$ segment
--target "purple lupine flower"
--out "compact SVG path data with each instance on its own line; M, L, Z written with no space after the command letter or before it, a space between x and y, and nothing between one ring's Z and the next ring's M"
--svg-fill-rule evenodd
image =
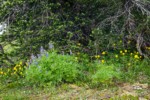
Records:
M33 55L35 54L31 54L31 61L34 61L36 58L37 57Z
M45 51L42 45L40 48L40 52L42 55Z
M38 59L42 58L41 57L41 54L37 54Z
M53 47L55 46L51 43L49 43L49 49L55 48Z
M31 58L29 62L31 65L33 62L34 65L38 65L37 58L37 57L32 54L31 53Z
M70 55L72 55L73 54L71 50L70 51Z

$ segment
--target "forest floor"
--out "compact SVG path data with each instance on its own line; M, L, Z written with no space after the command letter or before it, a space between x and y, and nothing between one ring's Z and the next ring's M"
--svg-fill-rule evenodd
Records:
M126 83L122 83L124 84L119 84L119 85L103 89L97 88L90 88L87 86L86 85L82 86L78 86L74 84L64 84L58 87L46 87L42 88L34 87L16 87L15 84L8 86L2 89L0 89L0 100L39 100L150 100L150 86L146 83L136 83L132 84Z

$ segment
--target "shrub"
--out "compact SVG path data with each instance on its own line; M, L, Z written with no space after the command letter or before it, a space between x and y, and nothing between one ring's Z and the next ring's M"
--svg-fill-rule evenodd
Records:
M74 56L66 55L62 55L58 54L55 52L49 52L51 53L47 53L36 59L34 59L34 60L31 64L26 70L26 77L25 77L28 82L32 84L40 84L49 82L54 85L57 85L58 83L67 82L74 82L77 78L79 74L78 66L79 68L80 66L77 62Z
M95 67L95 71L93 75L92 76L92 83L95 85L101 84L106 85L112 84L115 78L118 79L120 78L120 74L119 73L121 72L117 72L115 69L113 65L109 65L103 64L97 62L94 64L96 68Z

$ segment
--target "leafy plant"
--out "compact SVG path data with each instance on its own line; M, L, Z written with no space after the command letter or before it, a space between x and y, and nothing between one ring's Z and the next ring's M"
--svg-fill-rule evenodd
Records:
M48 51L45 55L43 54L40 58L34 59L34 60L31 64L26 70L26 77L25 77L28 82L32 84L40 84L44 83L49 82L55 85L59 84L57 83L68 82L73 82L77 79L79 75L79 71L78 68L81 67L77 62L74 56L66 55L62 55L55 53L57 52L52 52L48 53Z
M117 72L115 69L114 65L110 65L102 64L98 62L96 62L95 65L96 69L92 76L92 80L93 84L98 85L98 84L109 85L113 83L114 79L119 79L120 77L120 73L119 75L120 72L119 71Z

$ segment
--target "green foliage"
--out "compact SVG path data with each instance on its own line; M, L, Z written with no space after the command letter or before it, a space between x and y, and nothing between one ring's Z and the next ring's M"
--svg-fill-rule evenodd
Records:
M26 74L25 77L28 82L34 84L40 84L44 83L49 82L55 85L64 82L74 82L79 76L79 72L78 68L81 67L77 62L76 63L75 57L67 55L62 55L55 53L57 52L51 52L53 53L49 53L48 56L44 56L44 55L40 58L35 60L26 70Z
M92 80L93 84L98 85L100 84L107 85L113 84L113 82L115 79L119 79L120 77L120 72L115 69L114 65L110 65L102 64L98 62L97 62L93 65L97 68L96 69L92 76Z
M18 84L10 83L15 81L22 80L27 84L34 85L57 85L61 83L78 83L82 82L89 83L96 86L103 84L104 85L111 85L119 81L128 82L138 81L139 82L150 82L150 62L148 58L150 55L150 36L149 32L150 26L149 8L150 2L147 0L0 0L0 23L5 22L8 26L5 33L0 36L0 67L4 67L0 71L0 83L7 83L10 88ZM41 53L42 56L37 58L32 59L31 54L37 55L41 46L48 50L48 43L53 42L58 52ZM24 62L29 61L33 62L26 67L22 63L16 63L20 60ZM66 54L73 54L71 56Z
M128 82L143 81L148 82L150 73L149 72L148 70L150 70L149 64L150 66L150 61L147 59L143 59L143 55L142 57L138 52L134 51L134 52L130 50L121 50L119 51L108 52L104 55L98 55L101 57L96 59L100 61L100 63L103 59L105 62L105 64L111 65L112 63L115 67L115 70L116 68L119 73L120 73L121 79L118 80L125 82L124 81ZM139 77L146 77L146 79L142 78L144 79L139 79Z
M113 86L117 84L118 87L120 83L121 83L140 82L148 83L150 79L149 78L150 74L149 69L150 71L149 63L150 65L149 59L144 59L140 56L138 52L132 52L128 50L123 50L112 52L103 51L99 55L91 56L92 60L90 62L89 58L91 57L86 54L80 52L76 52L75 51L73 55L61 55L60 53L53 51L55 49L51 49L51 51L47 52L46 51L41 49L41 54L36 57L31 56L30 62L33 62L27 66L29 67L23 67L23 66L22 62L18 63L11 69L10 73L13 73L13 75L8 75L7 70L9 69L0 69L0 78L2 79L0 82L1 88L0 86L0 91L8 88L11 89L17 88L16 90L24 88L28 88L25 92L20 90L17 92L13 93L9 92L0 94L2 98L7 99L11 99L9 98L13 97L13 99L19 98L22 99L31 98L30 94L32 95L31 91L29 91L29 87L31 90L35 85L34 89L40 89L36 87L38 86L42 86L42 89L50 89L50 90L55 87L52 86L58 86L56 90L52 92L55 96L56 94L54 93L60 93L63 89L65 92L74 89L81 89L83 85L87 87L87 85L92 88L104 88ZM136 100L139 98L136 96L124 95L119 96L115 96L117 94L116 92L114 96L110 98L110 100L120 99L122 100L131 99ZM21 68L25 69L25 74L19 74L19 73L24 71L19 68ZM59 87L61 83L68 83L66 84L61 86L63 86L64 87ZM73 84L77 84L81 86L81 88L75 85ZM68 84L69 83L73 83L72 84L68 86L67 88ZM7 78L3 79L3 78L7 76L9 76ZM38 90L37 93L42 92ZM34 96L35 95L35 91L33 91ZM10 80L11 79L13 81L8 81L8 79ZM6 73L1 73L1 72L5 72ZM48 92L46 91L46 93L50 93ZM45 95L45 90L44 93ZM8 95L10 96L5 96Z
M149 33L148 35L149 29L149 18L147 14L148 10L147 5L150 3L147 1L140 1L143 6L136 6L137 1L133 2L130 2L119 0L112 1L108 0L71 0L73 1L59 0L46 1L30 0L26 1L22 0L0 0L0 22L4 22L4 23L8 24L8 28L6 32L2 35L0 35L0 42L3 47L8 46L13 48L13 52L9 52L9 54L5 48L2 54L0 50L0 60L6 66L11 65L6 62L10 61L7 58L13 59L13 62L15 62L19 59L24 60L22 59L28 60L31 53L38 54L40 46L44 46L47 50L47 44L51 41L55 42L58 47L62 50L65 48L67 53L67 50L76 45L75 43L81 43L84 48L79 48L83 51L88 48L89 50L85 52L92 55L98 54L101 50L111 50L115 48L111 45L116 43L120 38L123 42L118 45L117 49L122 48L129 48L141 50L141 54L145 56L145 55L149 55L149 50L145 50L145 48L149 48ZM142 37L138 37L143 39L144 45L136 47L136 43L138 39L137 37L138 33L142 33ZM131 40L131 45L127 44L128 40ZM130 16L128 12L132 13ZM144 6L144 8L139 8ZM16 57L15 59L12 57ZM138 42L139 43L143 41Z

